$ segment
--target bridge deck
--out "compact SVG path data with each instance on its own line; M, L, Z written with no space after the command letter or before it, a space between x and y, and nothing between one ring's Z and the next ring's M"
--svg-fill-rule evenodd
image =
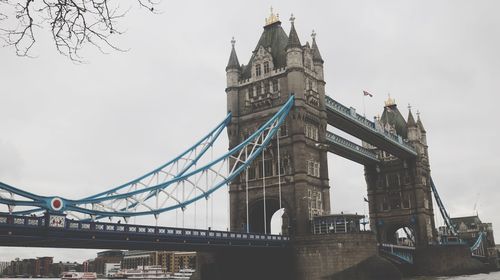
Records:
M331 98L326 96L325 102L327 111L328 123L329 124L379 148L386 151L395 156L401 158L408 158L415 157L416 153L413 147L407 143L404 142L402 138L396 136L388 133L376 127L375 123L356 113L354 109L345 106Z
M379 163L380 161L375 153L372 151L354 143L346 139L327 131L326 134L326 139L329 145L328 148L329 151L340 156L358 163L364 165L373 165Z
M0 246L41 247L68 248L90 248L144 250L170 250L193 251L204 251L225 250L244 247L249 249L278 248L284 248L288 246L289 238L284 236L221 231L165 227L125 224L78 221L74 221L64 218L64 216L30 217L7 215L0 215Z

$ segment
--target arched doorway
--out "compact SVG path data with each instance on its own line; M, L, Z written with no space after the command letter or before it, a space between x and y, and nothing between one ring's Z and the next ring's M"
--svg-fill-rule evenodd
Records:
M410 246L414 247L415 245L415 232L413 228L409 225L396 225L389 230L388 229L386 238L387 242L391 244L395 244L403 246Z
M283 221L282 217L285 211L285 207L280 209L280 204L278 199L266 199L265 208L266 210L264 215L264 200L262 199L255 202L250 205L249 214L249 226L250 232L256 233L279 234L282 232ZM266 220L264 225L264 217Z

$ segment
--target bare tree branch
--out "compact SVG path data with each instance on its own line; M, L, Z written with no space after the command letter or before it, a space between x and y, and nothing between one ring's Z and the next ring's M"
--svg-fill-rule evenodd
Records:
M91 44L104 54L108 50L124 51L115 45L111 40L113 36L123 34L116 26L117 21L126 15L129 9L122 9L119 4L121 0L0 0L0 41L6 46L14 47L17 55L30 57L32 49L36 42L37 29L49 28L57 51L75 61L82 61L79 52L86 44ZM161 0L135 0L139 5L151 12L156 13L155 8Z

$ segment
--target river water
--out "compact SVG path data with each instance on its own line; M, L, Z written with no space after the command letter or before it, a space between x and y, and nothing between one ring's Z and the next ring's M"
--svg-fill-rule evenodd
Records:
M444 277L416 277L404 278L404 280L456 280L500 280L500 272L491 272L493 273L485 274L479 274L462 276Z

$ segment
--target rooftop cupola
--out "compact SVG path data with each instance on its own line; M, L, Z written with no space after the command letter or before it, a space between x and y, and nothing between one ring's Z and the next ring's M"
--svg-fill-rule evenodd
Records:
M275 14L272 7L270 9L270 13L269 17L265 19L265 24L264 28L271 27L269 26L276 25L280 25L281 23L281 21L279 19L279 14L277 13Z
M404 118L398 109L395 100L389 96L388 100L385 101L385 105L384 110L380 119L384 126L389 126L393 128L397 134L403 138L407 138L407 124Z

